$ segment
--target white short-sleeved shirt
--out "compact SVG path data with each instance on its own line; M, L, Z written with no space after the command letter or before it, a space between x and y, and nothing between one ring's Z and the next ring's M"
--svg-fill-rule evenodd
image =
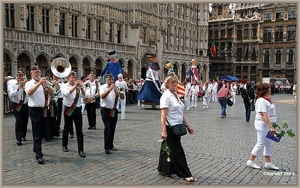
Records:
M105 108L112 109L113 109L115 102L115 100L116 94L114 90L111 90L109 94L103 99L100 97L100 106ZM106 84L104 84L100 86L100 95L105 92L109 89L109 86Z
M191 91L192 95L197 95L199 91L199 86L198 85L194 85L191 87Z
M10 96L11 101L15 103L19 103L22 97L23 101L23 104L26 104L28 101L28 95L25 96L25 100L23 97L24 96L23 93L24 88L19 89L19 91L17 91L17 90L19 86L18 82L17 81L16 79L15 82L11 82L10 86L10 90L8 92L8 96Z
M38 82L33 79L31 79L31 80L25 83L25 91L28 96L29 100L28 101L28 106L31 107L44 107L45 100L45 96L43 87L41 84L38 88L31 96L28 95L28 91L33 87L34 87L34 85L38 83ZM50 101L48 97L47 105L48 106Z
M191 94L191 83L188 82L185 87L185 95L190 96Z
M170 91L169 89L166 89L164 93L162 95L160 99L160 108L168 108L168 111L166 117L171 126L178 124L183 123L183 111L184 105L179 98L177 100L175 97ZM167 121L166 124L167 125L168 125Z
M70 85L67 81L67 83L65 83L63 87L62 86L61 91L64 97L63 100L64 105L68 107L71 107L75 99L76 95L76 89L71 93L70 94L70 90L73 86L74 85ZM85 98L86 97L82 95L82 91L79 90L78 93L79 91L79 98L77 104L76 102L76 107L80 107L82 105L81 100L81 98Z
M269 121L272 123L277 121L276 109L274 103L271 104L270 102L265 99L261 97L262 98L257 99L256 101L255 108L256 112L255 121L255 128L258 130L264 130L269 129L265 122L263 120L260 112L266 112L269 118Z

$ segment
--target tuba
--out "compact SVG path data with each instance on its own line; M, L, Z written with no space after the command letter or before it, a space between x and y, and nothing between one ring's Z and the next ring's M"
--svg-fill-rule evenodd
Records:
M66 59L61 57L57 58L56 58L52 61L51 66L51 70L53 74L59 78L64 78L66 77L70 74L71 70L71 66L70 62Z

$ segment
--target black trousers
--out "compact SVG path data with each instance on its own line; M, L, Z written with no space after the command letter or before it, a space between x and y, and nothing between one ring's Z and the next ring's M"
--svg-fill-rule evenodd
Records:
M58 98L57 103L57 108L56 121L56 125L58 129L57 131L61 130L60 129L61 121L62 107L63 102L63 98Z
M96 125L96 106L97 106L96 102L92 103L87 103L86 106L87 113L88 123L90 127L95 127Z
M175 136L173 132L169 126L166 126L167 134L168 135L166 141L171 151L170 156L171 161L167 163L167 156L161 149L160 153L158 167L158 171L169 175L174 174L181 178L187 178L192 176L192 175L188 167L185 155L183 148L181 144L181 137Z
M20 111L18 111L14 108L19 104L15 103L12 103L13 113L15 117L16 120L15 125L15 132L16 140L20 142L22 137L26 137L27 133L27 126L29 118L29 114L28 110L29 110L27 102L26 104L22 104L22 107Z
M101 114L103 122L105 127L104 132L104 148L105 150L109 150L113 148L114 148L114 146L113 144L115 131L118 118L118 110L116 109L113 110L114 111L115 116L114 117L110 117L111 112L112 110L110 109L105 108L101 107Z
M75 127L77 140L78 146L78 151L84 151L83 148L83 134L82 130L83 122L81 110L81 107L76 107L73 112L71 116L66 115L66 113L69 108L65 106L64 115L65 124L64 126L62 140L62 146L68 147L68 136L70 129L73 125L73 121L75 125Z
M43 157L42 148L42 139L43 139L45 135L45 131L48 125L48 118L44 117L43 116L43 108L41 107L29 107L29 116L31 120L32 124L32 132L34 145L33 150L36 154L36 159L41 158Z

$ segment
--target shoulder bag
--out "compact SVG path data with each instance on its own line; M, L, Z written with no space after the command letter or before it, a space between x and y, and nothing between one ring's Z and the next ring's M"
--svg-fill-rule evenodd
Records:
M169 122L168 121L167 119L167 121L168 123L170 127L174 134L174 135L179 136L183 136L187 134L187 130L184 123L178 124L171 126Z

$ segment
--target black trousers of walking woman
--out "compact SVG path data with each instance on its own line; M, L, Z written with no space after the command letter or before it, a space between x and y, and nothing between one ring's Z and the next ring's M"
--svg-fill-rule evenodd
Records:
M181 178L185 178L192 177L192 175L188 167L185 155L183 148L181 144L181 137L175 136L170 127L166 126L167 133L167 137L166 141L171 151L170 157L171 161L167 163L167 155L161 150L160 152L158 168L158 171L169 175L174 174Z

